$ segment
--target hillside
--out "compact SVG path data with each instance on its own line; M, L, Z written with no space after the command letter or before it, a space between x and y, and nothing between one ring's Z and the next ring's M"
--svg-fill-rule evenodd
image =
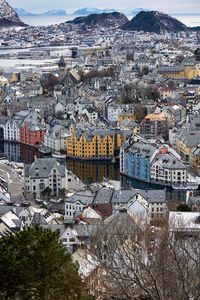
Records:
M83 24L89 26L96 26L108 28L115 27L115 28L123 26L124 24L128 22L128 18L124 15L118 12L113 12L111 13L92 14L88 15L90 16L78 17L73 20L67 22L65 23L79 24Z
M137 31L152 32L159 33L163 31L174 32L183 31L187 30L187 27L182 23L176 19L166 14L156 11L152 11L148 12L142 11L124 25L122 27L123 30Z
M6 1L2 0L0 0L0 8L1 6L0 13L0 28L5 27L21 27L26 26L19 18L17 13L14 10Z

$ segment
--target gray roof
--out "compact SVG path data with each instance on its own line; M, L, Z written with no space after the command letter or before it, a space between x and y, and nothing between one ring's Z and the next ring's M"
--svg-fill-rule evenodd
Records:
M99 204L108 203L116 204L123 203L128 203L136 194L140 194L151 203L156 203L160 202L165 203L166 201L166 191L164 190L142 190L138 189L134 190L116 190L107 188L103 188L101 189L100 189L95 198L93 203Z
M92 130L88 129L83 131L82 130L78 131L76 135L77 139L81 139L79 138L84 134L85 136L87 141L92 141L93 137L97 134L98 134L102 141L105 137L107 133L108 135L109 133L110 137L113 137L114 131L113 131L109 129L100 129Z
M195 147L196 145L200 143L200 132L199 130L194 131L190 130L183 130L179 136L178 137L187 147L192 148L190 147Z
M15 206L11 205L0 205L0 216L2 216L8 212L9 211L13 211L18 217L19 213L23 210L26 211L29 216L31 216L31 215L30 211L28 207Z
M133 154L138 154L141 156L139 157L150 158L152 156L156 149L157 148L153 146L148 144L136 142L137 143L134 143L127 147L126 150L127 153L130 154L135 153Z
M185 165L182 163L176 158L171 154L167 153L165 154L157 154L153 161L153 163L157 161L163 168L170 169L186 169Z
M60 165L57 163L55 158L36 158L34 162L31 164L26 165L24 166L24 170L25 176L29 176L32 178L45 178L49 177L50 171L51 173L52 168L56 168L59 172L61 176L61 177L65 177L65 172L66 168L65 165Z

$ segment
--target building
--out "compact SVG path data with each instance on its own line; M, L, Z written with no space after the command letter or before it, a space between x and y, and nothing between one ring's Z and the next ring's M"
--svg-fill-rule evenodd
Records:
M112 105L108 105L107 110L107 119L112 122L117 122L119 116L121 112L121 107L118 105L110 104Z
M186 184L187 180L187 173L186 166L179 160L177 156L173 155L169 150L168 152L168 148L162 148L164 149L159 149L159 153L156 154L151 164L151 181L155 182L162 183L169 185L176 184L174 185Z
M58 196L60 190L67 189L68 184L67 181L67 171L65 165L61 165L56 162L56 159L52 158L39 158L39 159L35 157L35 161L31 164L24 165L24 192L32 194L39 198L42 191L44 191L48 186L51 190L51 196Z
M140 127L140 132L151 136L156 136L160 135L163 136L167 136L168 134L168 123L166 115L163 113L154 113L146 116L142 121Z
M45 132L44 139L44 146L51 149L55 151L59 151L62 150L66 151L67 147L67 141L71 136L71 132L65 129L62 126L58 125L57 125L50 129L49 129Z
M87 116L89 123L95 123L98 119L98 114L95 109L90 106L88 106L84 108L82 112L82 114L85 114Z
M72 134L71 138L67 140L67 155L69 156L83 158L105 158L109 159L114 157L114 149L115 145L114 132L110 130L104 129L90 130L88 129L83 132L81 131Z
M8 120L4 126L3 130L4 132L4 140L15 141L19 141L20 139L20 126L22 122L22 120L18 120L10 119L12 120Z
M158 72L163 75L171 78L176 81L183 81L183 80L187 81L192 79L200 75L200 67L199 54L200 50L199 48L194 52L195 56L191 57L185 58L180 65L166 66L165 66L158 68Z
M200 174L200 145L197 145L197 147L191 150L190 155L190 165L193 169L195 173L199 176Z
M145 181L150 182L151 178L151 162L156 149L154 146L140 142L130 144L128 147L120 149L120 172L127 176L141 180Z
M44 142L44 135L46 130L44 125L42 125L42 124L32 120L33 121L26 121L21 124L19 131L19 140L22 144L23 143L34 146L34 145L38 145Z
M130 119L136 121L136 115L134 115L134 113L130 111L122 111L118 117L117 122L117 124L120 124L120 122L126 119Z
M200 131L198 130L193 130L195 131L189 130L182 130L182 131L178 136L176 139L176 150L179 155L180 153L181 158L186 161L189 162L191 149L192 150L195 149L198 144L199 144L200 136Z

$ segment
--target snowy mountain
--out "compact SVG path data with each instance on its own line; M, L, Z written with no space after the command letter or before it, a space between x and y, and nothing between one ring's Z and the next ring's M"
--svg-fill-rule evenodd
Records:
M15 8L15 10L19 16L67 16L67 14L65 10L50 10L46 12L35 14L37 13L32 13L25 10L21 8Z
M49 10L49 11L39 14L39 15L43 16L41 15L46 16L67 16L67 14L65 10Z
M0 27L16 27L26 26L19 18L17 13L14 10L6 1L2 0L0 0Z
M129 16L136 15L140 12L143 11L148 12L146 11L151 11L149 9L139 8L134 8L136 9L132 8L128 8L120 11L123 13L124 13L124 14Z
M114 12L120 12L126 15L130 16L135 15L142 11L150 11L150 10L142 8L129 8L121 10L112 9L102 9L91 7L87 7L85 8L84 8L77 10L72 13L72 15L83 16L87 16L91 14L109 13Z
M88 7L84 8L74 11L72 15L83 16L87 16L91 14L95 14L106 13L116 12L116 10L114 9L103 9L95 8Z
M14 9L18 15L19 16L35 16L35 14L27 11L22 8L14 8Z

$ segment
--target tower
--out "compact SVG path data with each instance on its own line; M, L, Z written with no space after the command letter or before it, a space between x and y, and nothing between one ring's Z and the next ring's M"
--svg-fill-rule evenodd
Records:
M66 73L66 64L65 60L63 56L62 55L58 64L59 70L59 77L62 78Z

